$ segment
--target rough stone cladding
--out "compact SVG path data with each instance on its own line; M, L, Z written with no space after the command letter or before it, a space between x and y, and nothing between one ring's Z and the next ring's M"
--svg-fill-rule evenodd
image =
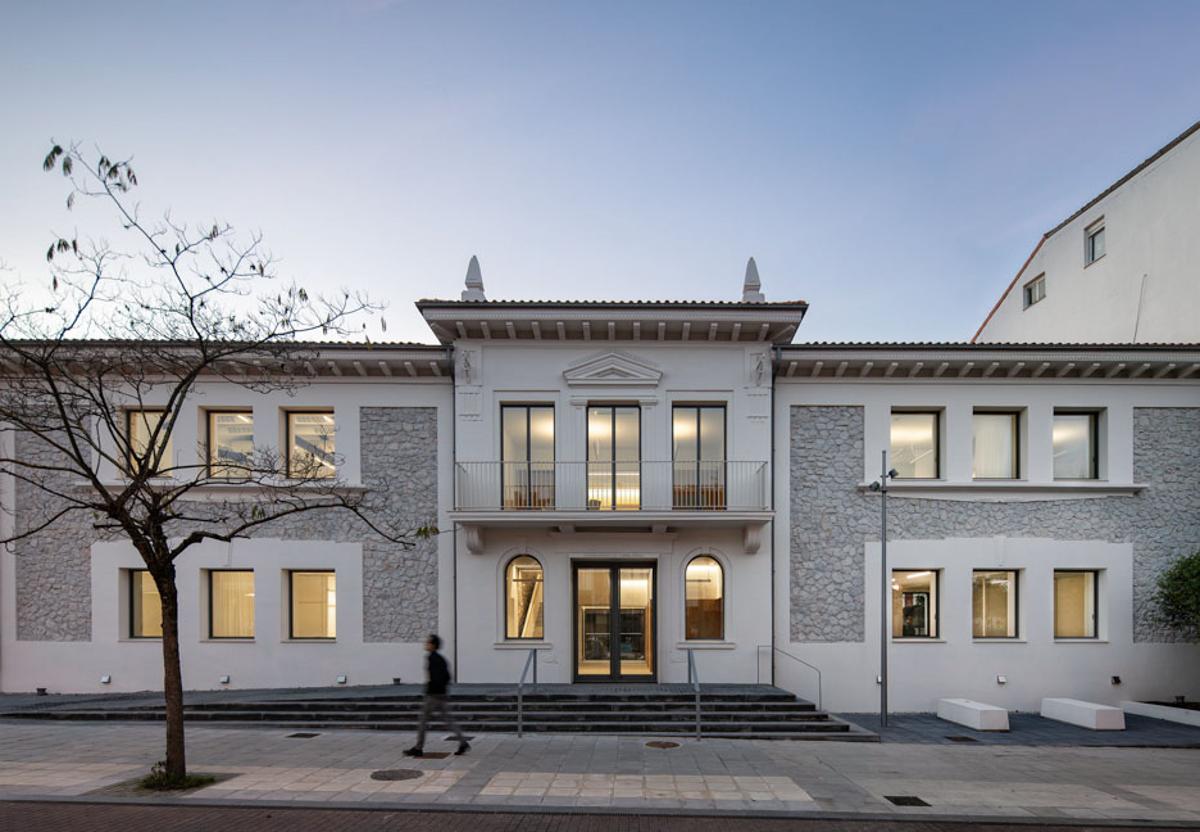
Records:
M370 533L352 514L335 511L319 511L286 518L259 529L257 537L363 543L364 640L370 642L414 642L436 630L438 615L438 550L436 536L407 549ZM75 513L44 531L16 545L17 639L36 641L86 641L91 639L91 581L90 546L101 538L82 514ZM359 410L363 485L374 492L372 510L384 512L392 528L416 528L436 521L438 507L437 410L429 407L370 407ZM48 501L35 486L21 484L16 491L18 528L26 527ZM20 452L28 456L43 455L39 441L26 436L18 438ZM176 564L187 569L187 553Z
M889 500L889 539L989 538L997 536L1132 542L1134 641L1169 642L1185 638L1157 621L1153 598L1158 577L1174 560L1200 547L1200 408L1134 408L1134 480L1147 486L1139 495L1008 503L913 499ZM792 406L790 427L791 503L790 565L791 637L794 641L831 642L864 640L864 543L878 540L879 498L857 490L863 478L863 409L857 406Z

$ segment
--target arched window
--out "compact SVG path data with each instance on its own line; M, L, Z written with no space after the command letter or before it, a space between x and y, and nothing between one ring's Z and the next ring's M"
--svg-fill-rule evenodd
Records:
M543 621L543 568L536 559L527 555L520 555L510 561L505 572L505 594L506 598L505 635L506 639L540 639L544 638Z
M724 587L722 566L714 557L703 555L690 560L685 571L685 631L687 640L700 640L704 639L719 640L724 638Z

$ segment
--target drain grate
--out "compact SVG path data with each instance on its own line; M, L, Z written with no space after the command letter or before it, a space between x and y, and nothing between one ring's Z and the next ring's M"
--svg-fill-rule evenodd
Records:
M408 769L388 769L386 770L378 770L371 773L370 778L377 781L402 781L418 779L422 777L422 772L418 770Z
M885 799L895 805L900 806L927 807L931 805L917 796L907 795L889 796L885 795Z
M978 739L974 737L963 735L947 735L945 738L953 742L967 743L978 742Z
M650 741L646 743L646 747L657 749L671 749L679 747L679 743L671 741L659 740L657 741Z
M287 735L286 738L294 738L305 739L314 738L320 735L319 733L309 732L298 732Z

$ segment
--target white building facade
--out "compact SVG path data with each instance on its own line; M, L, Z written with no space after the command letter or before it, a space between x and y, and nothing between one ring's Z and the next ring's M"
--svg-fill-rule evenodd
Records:
M1197 122L1041 238L972 339L980 343L1200 343L1200 233L1200 126Z
M1014 708L1033 708L1042 696L1075 696L1099 702L1200 694L1200 646L1155 622L1154 582L1173 560L1200 548L1200 350L1126 345L1098 348L792 344L807 305L764 302L753 269L738 302L488 302L474 268L462 300L418 302L438 345L323 346L316 377L293 395L260 395L217 381L203 385L172 439L177 458L211 453L224 417L239 416L257 445L284 447L297 414L329 420L346 483L386 494L392 521L441 529L409 550L384 543L330 514L289 522L256 537L187 554L178 565L183 666L188 688L246 688L419 681L423 637L440 632L460 682L515 682L533 651L542 682L682 682L691 656L703 682L774 682L835 711L870 710L876 706L882 584L887 579L892 704L899 711L929 711L938 697L967 696ZM0 686L5 691L145 690L161 686L161 652L134 550L76 525L14 544L0 556ZM885 450L901 477L891 485L888 563L880 573L879 496L870 490ZM36 494L6 481L4 523L18 522Z

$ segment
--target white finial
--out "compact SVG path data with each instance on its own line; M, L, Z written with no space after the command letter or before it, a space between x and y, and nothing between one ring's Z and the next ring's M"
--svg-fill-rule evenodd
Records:
M765 297L761 290L761 283L754 257L750 257L747 263L743 287L742 302L747 303L760 303L765 302Z
M479 260L473 255L470 259L466 275L465 284L466 288L461 295L462 301L486 301Z

